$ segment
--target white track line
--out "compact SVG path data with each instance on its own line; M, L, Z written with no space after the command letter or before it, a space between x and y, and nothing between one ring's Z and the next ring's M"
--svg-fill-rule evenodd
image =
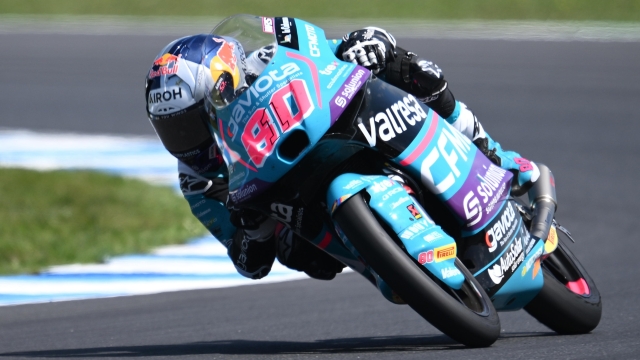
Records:
M100 264L76 264L53 266L36 275L0 276L0 305L10 305L90 298L146 294L162 292L259 284L307 278L304 273L292 271L276 262L269 276L259 282L240 276L226 255L226 250L212 235L201 238L192 240L186 244L160 247L145 255L128 255L111 258ZM28 131L0 130L0 167L19 167L39 170L62 169L90 169L128 176L178 188L176 160L168 154L157 138L70 134L47 134Z

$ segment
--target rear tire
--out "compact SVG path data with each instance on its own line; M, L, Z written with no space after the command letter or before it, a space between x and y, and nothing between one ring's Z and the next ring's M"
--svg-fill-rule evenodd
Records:
M563 242L559 241L558 247L542 264L544 279L544 285L539 294L525 307L526 311L543 324L560 334L582 334L590 332L600 323L602 309L600 294L593 281L584 268ZM579 294L571 290L567 286L570 282L586 284L589 294Z
M334 217L343 232L370 267L412 308L426 320L445 334L464 345L472 347L486 347L494 343L500 335L500 324L497 312L486 293L472 275L457 258L456 265L466 279L461 290L451 289L438 280L434 281L423 268L401 249L378 221L361 194L356 194L344 203L336 212Z

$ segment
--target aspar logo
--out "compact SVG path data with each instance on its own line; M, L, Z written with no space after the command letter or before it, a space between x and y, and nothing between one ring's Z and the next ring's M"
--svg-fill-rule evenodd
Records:
M380 112L369 118L369 129L364 123L359 123L358 126L370 146L375 147L377 142L378 137L383 141L387 142L394 138L399 134L407 130L407 125L412 126L426 118L427 115L416 100L411 94L392 105L383 112Z
M150 92L149 96L148 101L151 104L166 102L178 99L178 98L182 98L182 90L179 86L175 88L170 90L164 91L160 91Z
M319 71L320 74L327 75L331 75L336 68L337 70L338 64L338 63L339 62L335 61L334 62L326 66L325 69Z
M274 70L262 75L250 88L241 95L231 112L231 116L228 127L229 136L234 140L239 131L239 120L246 116L248 108L255 104L255 100L263 93L267 92L273 86L274 82L285 80L289 76L301 70L295 63L288 63L281 66L279 70Z
M318 57L321 55L320 51L318 47L318 41L316 33L314 27L308 24L305 24L305 27L309 41L310 56L314 57Z
M459 132L453 129L449 130L445 127L436 141L436 145L425 158L421 165L422 182L436 194L442 194L455 184L455 179L460 177L461 173L458 167L458 163L461 159L464 162L473 161L469 158L472 149L470 140ZM434 178L431 169L440 160L443 159L451 171L447 173L442 171L441 178L437 184ZM468 199L468 207L472 209L473 205L472 199Z
M517 221L513 221L516 219L516 214L513 205L509 204L499 219L485 234L485 240L490 252L494 252L499 244L503 246L505 242L512 235L516 227Z
M428 250L430 251L420 253L418 257L418 261L420 264L431 263L433 262L434 258L434 251L432 250Z

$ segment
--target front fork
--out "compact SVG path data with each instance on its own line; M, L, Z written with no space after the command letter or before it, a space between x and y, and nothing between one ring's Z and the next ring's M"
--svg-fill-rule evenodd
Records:
M460 289L465 279L455 265L457 250L455 240L444 232L439 226L435 224L420 204L407 190L402 184L382 175L367 176L358 174L348 173L339 176L330 184L327 196L327 204L331 215L344 202L357 193L366 192L369 199L369 207L391 236L396 238L400 245L414 260L435 277L454 289ZM376 285L386 298L395 303L402 302L372 269L366 267L367 271L372 274ZM361 259L358 253L341 231L338 226L334 224L337 233L346 247L357 257ZM358 269L354 269L372 280L374 280Z

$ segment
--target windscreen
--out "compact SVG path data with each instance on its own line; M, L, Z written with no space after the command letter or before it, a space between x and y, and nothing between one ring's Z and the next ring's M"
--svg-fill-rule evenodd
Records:
M243 46L244 50L247 55L264 47L275 44L276 40L274 35L273 18L267 18L250 15L235 15L224 20L220 23L212 30L212 34L231 37L237 40Z
M218 55L211 63L210 68L213 79L215 83L207 96L210 103L219 110L229 105L252 85L268 65L275 54L277 47L272 18L259 17L250 15L235 15L224 20L211 31L217 42L222 43L226 51L218 50Z

